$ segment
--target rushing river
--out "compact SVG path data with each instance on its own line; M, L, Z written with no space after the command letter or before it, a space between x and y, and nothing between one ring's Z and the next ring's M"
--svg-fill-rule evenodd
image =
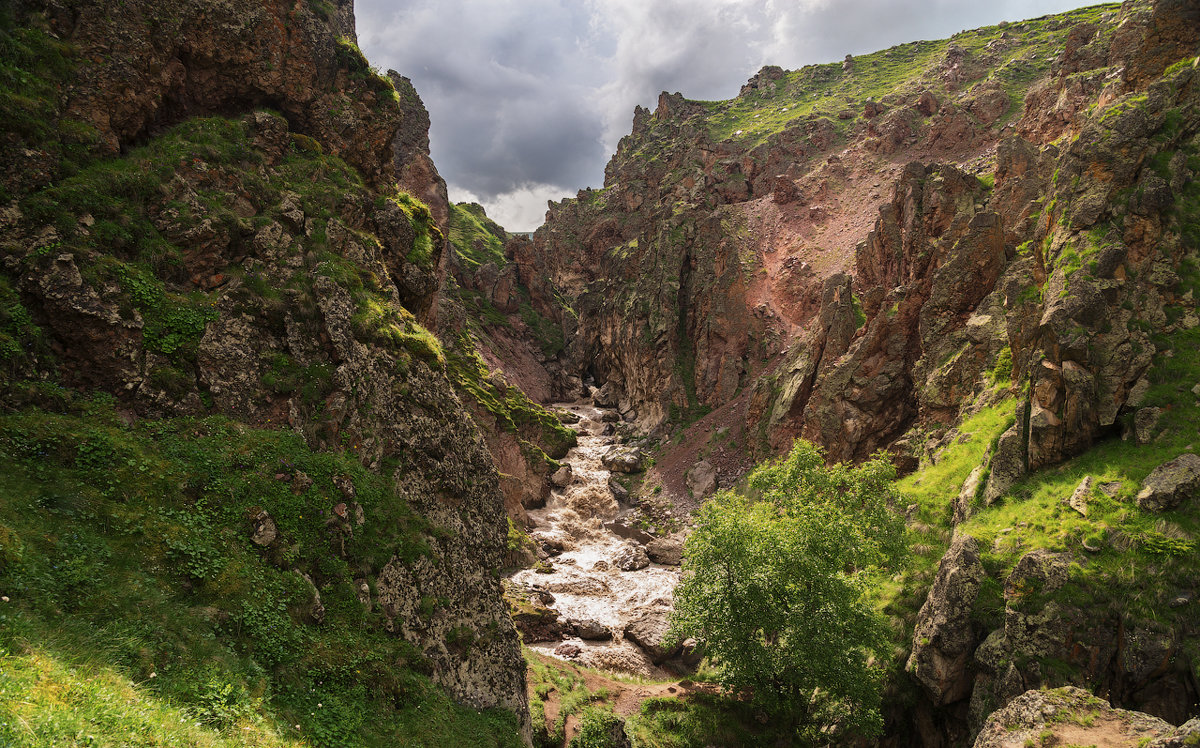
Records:
M564 488L556 488L544 508L528 512L535 525L530 535L563 549L561 554L551 557L552 574L528 568L512 575L513 581L532 590L548 592L554 597L552 605L568 623L595 622L612 633L611 640L584 639L570 634L562 641L532 643L530 647L544 653L568 658L593 667L652 676L662 675L642 648L622 636L628 624L649 614L670 612L673 591L679 579L679 567L652 563L641 569L622 571L615 560L636 552L635 542L620 536L605 527L606 522L623 519L630 509L619 504L608 484L612 473L601 463L601 457L617 443L610 424L603 422L605 411L588 403L569 403L554 406L581 416L575 427L579 435L578 444L562 461L572 467L573 481Z

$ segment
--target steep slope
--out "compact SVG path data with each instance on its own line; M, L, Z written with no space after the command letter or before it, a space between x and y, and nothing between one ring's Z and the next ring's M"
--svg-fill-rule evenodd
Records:
M0 226L0 404L0 459L7 477L0 492L0 585L7 597L4 655L11 666L37 680L56 668L99 667L116 688L133 688L150 711L177 708L220 731L247 729L319 745L436 743L448 735L473 744L511 744L529 736L523 663L496 573L507 554L507 524L495 464L451 385L442 346L424 326L435 321L444 241L432 209L397 187L437 196L436 169L419 158L421 103L372 71L354 45L351 3L218 3L181 1L155 3L19 3L5 7L0 93L6 115L0 149L5 191ZM73 727L56 720L48 695L25 682L26 699L6 702L5 728L18 743L67 741ZM85 709L82 728L125 743L128 724Z

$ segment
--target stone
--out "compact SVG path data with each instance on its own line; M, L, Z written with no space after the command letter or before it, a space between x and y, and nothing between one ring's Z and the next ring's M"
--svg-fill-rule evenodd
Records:
M918 112L927 117L931 116L937 112L939 107L937 101L932 92L926 90L921 92L915 105L914 106Z
M1094 479L1090 476L1085 476L1068 497L1064 498L1063 502L1084 517L1088 516L1088 499L1092 492L1094 485Z
M264 510L260 510L255 515L251 521L252 527L252 532L251 539L254 544L265 547L270 545L276 538L278 534L276 525L268 512Z
M776 176L773 182L772 189L772 202L782 205L797 202L800 197L800 192L795 181L786 174L782 174Z
M560 423L567 425L572 425L580 422L581 418L579 415L571 411L560 409L554 409L553 413Z
M1146 744L1143 748L1185 748L1200 745L1200 718L1193 718L1170 732Z
M686 476L687 485L694 498L701 498L710 494L716 489L717 481L717 473L715 467L705 460L701 460L690 469Z
M571 484L573 480L573 467L569 464L563 464L551 477L551 482L558 487L565 487Z
M982 481L986 468L986 462L973 469L964 482L955 501L952 521L953 525L958 525L971 517L974 512L973 504L980 491Z
M984 503L989 506L994 505L1004 494L1026 471L1025 445L1018 427L1015 424L1002 434L996 445L996 451L990 465L991 469L983 495Z
M608 640L612 639L612 632L606 627L594 619L586 619L582 620L574 620L570 621L576 636L585 640Z
M603 525L604 529L620 537L633 541L638 544L646 544L654 540L654 536L647 532L635 526L630 524L624 519L617 519L604 522Z
M607 484L614 497L618 502L627 503L630 497L629 492L615 477L610 477Z
M1149 444L1155 436L1155 432L1163 412L1161 408L1155 407L1147 407L1136 410L1134 421L1134 435L1136 443L1140 445Z
M1143 713L1111 708L1109 703L1080 688L1068 686L1051 690L1029 690L1015 697L1007 705L988 716L974 743L974 748L1018 748L1029 745L1055 745L1067 742L1074 744L1176 746L1184 743L1163 743L1158 741L1179 731L1164 720ZM1130 736L1126 742L1110 742L1109 735ZM1139 738L1148 739L1146 743L1137 742ZM1064 741L1069 729L1070 739Z
M591 394L593 403L596 407L603 408L615 408L620 398L619 390L613 383L609 382L599 389L594 389Z
M582 649L579 645L568 643L564 643L557 646L553 651L554 654L560 657L571 659L577 657L581 653Z
M601 462L604 467L614 472L631 473L641 472L645 466L646 454L638 447L613 446L601 456Z
M645 547L639 544L631 544L625 546L618 552L613 561L616 566L623 571L634 571L646 568L650 563Z
M638 645L650 658L657 665L666 661L678 653L682 649L682 644L667 645L666 640L669 629L669 615L665 612L655 612L645 614L628 625L624 633L624 638Z
M918 615L913 637L913 649L905 667L924 687L935 705L946 705L966 697L971 693L972 680L969 666L976 642L971 615L985 572L980 559L977 539L968 535L958 535L939 564L939 568L926 600Z
M646 550L649 557L653 562L665 565L679 566L682 562L683 544L683 537L673 535L661 538L655 538L646 544Z
M1151 511L1160 512L1173 510L1189 499L1194 499L1200 492L1200 456L1190 453L1185 453L1155 468L1145 480L1136 498L1137 503L1141 508Z

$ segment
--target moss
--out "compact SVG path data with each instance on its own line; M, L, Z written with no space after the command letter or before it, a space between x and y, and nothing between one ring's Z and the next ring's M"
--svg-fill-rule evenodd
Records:
M464 333L457 338L446 356L448 373L456 388L470 396L476 403L495 418L499 427L511 433L522 434L530 452L528 456L547 463L562 458L577 441L577 433L562 424L554 414L531 400L518 388L505 384L502 389L496 385L486 364L475 350L469 335Z
M503 228L487 217L482 207L474 203L459 203L451 205L450 215L449 240L454 247L459 257L472 269L490 261L499 268L507 264L502 247L507 236Z

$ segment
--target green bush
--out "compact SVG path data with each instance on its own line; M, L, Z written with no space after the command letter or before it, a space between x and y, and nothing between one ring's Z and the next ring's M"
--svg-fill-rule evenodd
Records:
M902 551L903 522L892 509L899 501L892 484L896 473L886 457L879 454L856 469L839 464L826 468L820 448L799 440L788 456L759 466L748 477L748 489L756 498L725 491L701 507L695 529L685 544L685 577L676 592L672 628L674 638L694 637L703 641L717 668L717 679L731 691L749 694L754 703L802 736L811 736L832 725L870 735L883 727L879 707L884 673L872 658L886 659L888 638L884 619L863 598L875 571L895 563Z

